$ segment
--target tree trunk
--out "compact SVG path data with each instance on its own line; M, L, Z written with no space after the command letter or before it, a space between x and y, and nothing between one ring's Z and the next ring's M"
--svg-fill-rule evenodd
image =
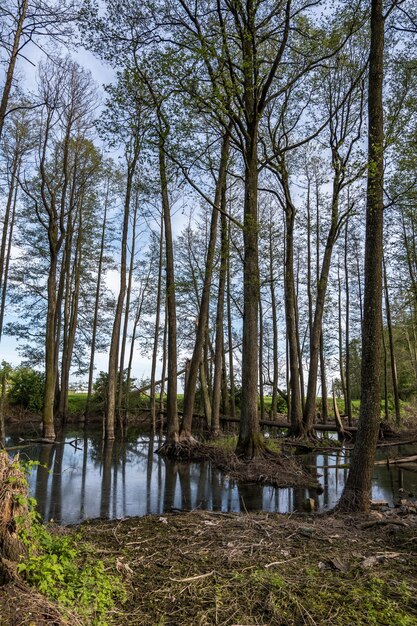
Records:
M232 417L236 416L235 392L234 373L233 339L232 313L231 300L231 287L230 264L230 235L231 225L229 222L228 231L228 247L227 270L227 295L226 299L227 309L228 344L228 349L229 357L228 361L229 369L230 405L229 410Z
M214 368L213 393L212 402L212 413L211 432L213 436L217 436L220 431L220 411L223 371L224 343L224 312L225 290L227 266L228 242L226 217L222 213L221 218L221 241L220 260L219 281L217 305ZM222 191L222 207L225 208L225 184Z
M356 260L357 278L358 282L359 309L360 313L360 319L361 331L363 327L363 307L362 286L361 275L359 255L359 251L357 241L356 243L356 248L355 252Z
M384 329L383 325L381 329L382 337L383 363L384 385L384 411L385 419L388 423L389 417L389 410L388 387L387 363L387 352L385 338L384 333Z
M290 437L299 437L303 434L301 397L297 337L295 309L296 307L296 299L294 275L294 241L295 207L291 200L288 177L288 173L283 163L281 179L285 199L286 228L284 290L286 327L288 346L289 378L289 413L291 426L289 430Z
M324 346L323 327L320 334L320 365L321 387L322 423L328 423L328 398L326 374L326 370ZM318 286L320 275L320 203L319 180L316 174L315 187L316 185L316 287Z
M304 381L303 358L302 359L303 353L300 339L299 324L299 308L298 303L299 281L299 256L298 254L297 265L296 281L295 296L295 325L297 346L299 370L300 385L301 399L301 406L303 413L305 408L305 396Z
M394 343L391 315L391 310L389 296L385 259L383 256L384 289L385 295L385 301L386 317L388 333L389 343L390 361L395 410L396 422L399 427L401 422L399 392L398 391L398 379Z
M333 182L333 187L331 217L331 222L327 237L326 246L324 252L320 274L317 285L317 292L310 346L309 372L307 390L307 398L303 418L303 428L304 432L307 436L311 435L316 413L316 399L318 372L320 353L320 340L322 333L323 318L328 281L334 244L337 236L338 220L338 212L340 185L340 173L336 170Z
M345 226L345 242L344 257L345 279L345 297L346 301L345 310L345 368L346 400L347 406L345 407L345 411L348 417L348 425L352 427L352 406L351 397L350 374L350 293L349 278L348 255L348 220Z
M61 386L59 398L58 415L63 424L67 419L68 407L69 379L77 327L78 323L78 309L80 285L81 271L83 261L82 256L83 224L83 199L82 192L79 201L79 206L77 211L78 217L78 229L75 247L74 261L71 265L71 250L76 218L74 218L74 223L71 227L70 248L68 252L69 257L67 282L66 287L66 298L64 332L64 345L62 357L61 374Z
M15 155L13 162L7 199L4 213L2 235L0 249L0 288L2 291L3 284L6 277L5 267L6 259L7 242L10 237L10 214L13 204L13 199L18 186L17 176L18 168L18 159Z
M343 341L342 318L342 289L340 275L340 266L338 266L338 339L339 361L339 369L341 386L344 400L344 405L346 410L346 389L344 372L343 361Z
M203 404L204 412L208 428L211 430L212 426L212 408L210 400L210 396L208 384L207 373L206 367L204 361L201 361L200 366L200 386Z
M371 9L371 36L369 78L368 114L369 120L367 209L366 214L364 315L362 337L361 396L360 415L357 436L347 481L338 506L339 510L365 511L369 509L372 474L379 429L381 387L380 374L381 352L383 224L383 158L384 146L383 123L383 65L384 43L384 22L382 0L372 0Z
M277 412L278 398L278 327L278 318L276 297L275 288L274 265L273 246L272 214L269 225L269 278L271 298L272 325L273 341L273 362L272 385L271 414L271 419L274 419Z
M242 397L239 436L236 451L237 455L249 459L258 456L262 449L259 426L258 411L258 318L259 296L258 241L258 133L258 121L253 119L245 149L245 187L244 210L244 227L243 231L244 247L243 292L244 303L242 341Z
M0 406L0 448L5 446L5 417L6 395L6 387L7 379L6 368L4 367L2 372L0 372L1 389Z
M14 191L11 208L11 213L7 214L7 210L9 198L7 202L3 235L5 248L3 251L3 238L2 241L2 249L0 255L0 292L1 296L0 307L0 342L2 337L6 299L9 273L9 268L11 253L16 212L18 185L16 177L15 184L11 183L11 188L14 187ZM17 177L20 168L20 163L16 173ZM7 247L6 246L6 238L8 234Z
M88 420L90 413L91 401L93 386L94 364L98 321L98 317L100 302L101 281L103 264L105 241L105 237L107 221L107 214L109 198L110 177L107 180L104 204L103 219L101 235L96 287L92 330L88 382L88 388L85 412L85 420Z
M0 140L2 135L7 109L9 97L12 85L14 72L20 45L20 40L22 33L23 27L27 12L28 4L28 0L23 0L19 6L19 12L17 18L17 22L16 29L14 34L12 47L6 73L3 89L2 97L0 103Z
M54 417L54 407L56 378L55 361L55 351L56 345L55 340L56 318L56 281L57 259L56 252L51 247L51 254L47 285L47 290L48 300L45 339L45 380L43 410L43 437L51 440L55 440Z
M132 192L133 180L139 155L139 138L135 136L134 140L135 144L132 159L128 166L125 199L121 246L120 283L111 340L109 356L108 378L107 407L104 434L106 440L113 440L115 437L115 408L116 402L117 370L119 350L121 324L126 288L127 245L127 242L131 196Z
M162 347L162 363L161 382L159 404L159 410L160 412L164 411L165 391L166 370L167 362L167 342L168 322L166 302L165 300L164 326L163 338ZM162 432L162 412L161 414L161 434Z
M260 293L259 302L259 393L260 415L260 420L265 420L265 405L264 392L263 369L263 342L264 338L263 333L263 311L261 294Z
M150 406L151 414L152 432L156 433L156 410L155 387L156 366L159 341L161 304L162 296L162 275L163 253L163 247L164 225L163 215L161 215L160 235L159 246L159 262L158 271L157 294L155 320L154 336L150 384L151 382L150 393Z
M145 302L145 297L147 293L151 269L151 265L150 263L149 271L144 284L141 290L139 297L132 330L131 342L129 356L126 379L126 389L130 391L131 380L131 376L135 344L137 336L137 328L141 319L143 307ZM126 393L126 401L125 409L128 414L130 407L130 395Z
M322 422L327 424L328 418L328 396L326 374L326 370L324 348L323 329L320 335L320 368L321 378L322 400Z
M197 379L202 356L202 352L208 319L214 257L216 246L217 229L219 210L226 178L226 171L229 152L229 148L230 140L228 131L223 138L218 176L215 193L214 204L211 220L204 281L197 326L195 343L192 357L190 363L189 373L186 392L184 398L184 412L180 435L180 440L189 439L191 436L191 428Z
M159 144L159 160L160 178L162 202L162 208L164 219L166 259L166 287L167 309L168 319L167 324L167 372L168 376L167 387L167 444L177 443L179 439L179 425L177 405L177 329L174 260L170 207L169 202L165 158L165 138L161 133Z
M130 390L126 380L126 393L123 392L124 382L124 364L127 340L130 309L130 303L132 288L135 255L136 235L136 228L139 198L139 191L136 189L136 194L133 213L132 236L131 240L130 259L128 279L126 293L126 300L124 310L124 319L120 352L119 377L117 393L117 414L121 430L123 430L123 419L122 410L123 412L122 401L125 394L125 410L127 407Z

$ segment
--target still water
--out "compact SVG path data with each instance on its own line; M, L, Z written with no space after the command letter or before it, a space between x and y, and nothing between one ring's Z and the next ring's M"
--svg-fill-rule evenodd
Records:
M308 466L316 466L323 493L301 488L277 488L255 485L238 485L208 463L177 464L154 454L161 442L146 435L131 430L126 441L103 443L100 432L84 433L69 431L59 436L66 444L38 445L23 449L20 457L40 462L30 475L30 489L38 504L38 511L44 519L70 524L93 518L117 518L150 514L162 514L173 509L203 509L228 512L252 511L287 512L301 510L304 498L314 498L318 511L332 507L341 495L348 469L331 467L349 462L349 450L303 455L303 462ZM402 467L393 465L389 469L385 466L375 466L373 481L373 498L387 501L392 504L401 488L409 494L417 495L417 466ZM406 456L417 453L417 444L383 448L378 451L379 458ZM12 436L7 444L13 445L18 442Z

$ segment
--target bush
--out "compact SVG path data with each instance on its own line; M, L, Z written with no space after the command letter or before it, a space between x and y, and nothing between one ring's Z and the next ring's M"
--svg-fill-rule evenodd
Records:
M22 406L36 412L40 412L43 406L43 402L45 378L43 374L30 368L21 367L14 370L12 374L8 392L8 398L10 403Z
M13 524L16 530L15 534L25 549L17 565L17 571L27 583L51 600L57 603L59 609L70 617L71 613L82 618L84 622L96 626L107 626L108 622L106 617L117 601L124 602L126 594L120 577L112 563L107 567L98 558L94 547L85 540L80 531L75 533L52 527L48 529L41 521L39 514L35 511L36 501L28 496L28 484L23 472L27 475L36 463L30 462L23 466L17 459L7 465L13 468L15 475L7 476L7 486L9 493L13 487L13 496L16 511L14 515ZM16 475L20 481L16 486Z

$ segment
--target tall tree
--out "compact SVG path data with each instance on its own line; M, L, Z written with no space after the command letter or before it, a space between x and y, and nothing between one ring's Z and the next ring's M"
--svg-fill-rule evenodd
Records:
M54 406L57 381L57 356L59 352L60 332L60 307L63 291L60 287L59 277L64 275L62 262L68 228L76 210L71 191L75 188L70 184L74 173L72 156L74 143L73 138L78 135L83 124L90 125L90 113L94 100L91 89L90 75L71 60L59 58L40 67L40 91L44 104L39 128L40 136L39 147L38 176L29 184L24 184L24 190L34 208L36 217L47 240L48 277L47 282L47 307L45 337L45 388L43 410L43 436L47 439L55 439L54 418Z
M145 91L143 83L131 72L127 70L119 74L117 85L108 88L110 96L107 102L107 110L101 119L101 128L110 139L121 145L124 151L125 167L125 182L119 272L119 286L113 323L109 355L106 416L104 426L104 436L107 441L115 438L115 429L116 403L121 326L127 285L127 261L129 226L131 211L131 205L135 189L135 180L138 172L146 128L146 104L144 96Z
M384 141L383 86L384 54L384 27L383 0L371 0L371 38L369 62L368 103L369 134L368 139L368 175L366 221L364 311L362 335L361 400L357 437L351 460L351 465L345 487L337 508L344 511L365 511L369 510L372 474L380 421L381 371L382 278L383 238L383 213L384 197L383 192L384 170L383 163Z
M2 135L6 116L11 112L8 108L10 95L12 90L16 64L19 56L24 57L23 49L31 42L35 42L39 39L51 38L58 42L62 42L67 39L72 31L71 24L76 18L76 6L73 0L56 1L34 0L5 0L0 9L0 17L2 24L1 34L6 36L2 37L0 41L2 50L6 56L4 60L6 67L4 82L0 102L0 139ZM16 108L29 108L22 104ZM13 106L13 110L17 107Z

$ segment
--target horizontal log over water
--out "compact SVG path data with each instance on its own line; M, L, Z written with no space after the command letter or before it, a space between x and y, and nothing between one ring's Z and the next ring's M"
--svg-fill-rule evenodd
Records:
M291 426L289 422L280 422L272 420L260 420L259 422L260 426L265 426L278 428L283 429L287 429ZM326 431L337 432L336 425L332 424L314 424L314 429L318 431ZM226 416L221 418L221 422L232 423L239 423L240 419L237 417L232 417ZM344 431L356 433L358 427L347 427L348 426L344 427Z
M287 429L290 427L290 423L286 421L264 420L259 421L260 426L273 427L281 429ZM313 425L314 430L322 432L328 431L333 432L337 432L336 424L320 424L322 423ZM223 424L228 423L240 423L240 417L222 416L221 415L220 420ZM148 413L148 409L129 409L127 412L132 414L139 413L143 414ZM344 426L344 431L347 432L356 433L357 427ZM205 414L194 414L192 417L205 420ZM157 415L166 415L166 410L157 410ZM183 412L179 410L177 415L182 416Z

